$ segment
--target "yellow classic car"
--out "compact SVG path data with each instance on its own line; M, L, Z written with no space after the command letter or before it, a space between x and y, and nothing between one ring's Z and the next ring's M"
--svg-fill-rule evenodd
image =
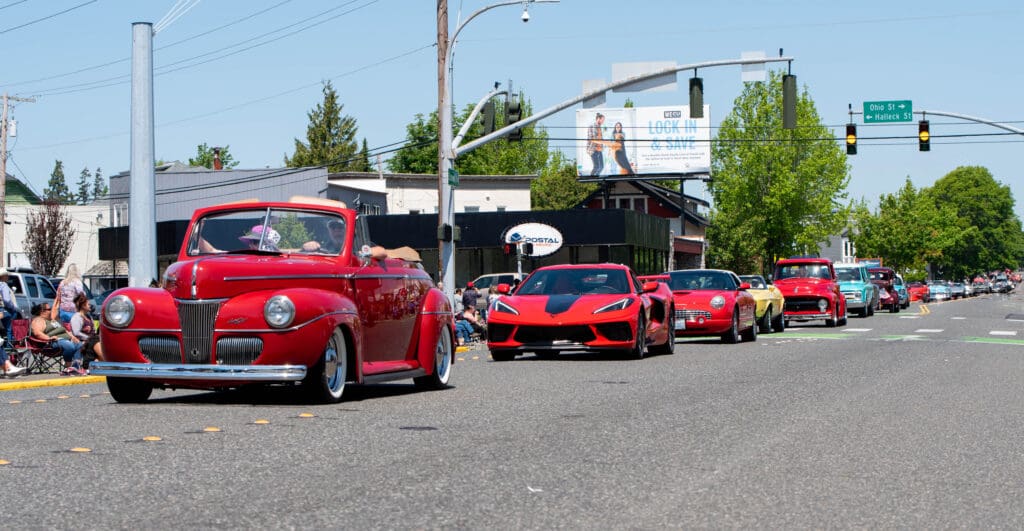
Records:
M783 313L785 300L782 293L777 287L767 282L761 275L740 275L740 279L744 282L749 283L751 287L747 290L754 298L756 302L756 309L755 314L761 333L782 332L785 328Z

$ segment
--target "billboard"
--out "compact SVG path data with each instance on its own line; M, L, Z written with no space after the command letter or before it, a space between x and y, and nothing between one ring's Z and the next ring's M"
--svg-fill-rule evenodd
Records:
M578 110L576 115L577 141L577 172L579 177L638 176L661 174L692 174L709 173L711 157L709 105L704 106L703 118L690 118L689 105L676 106L620 108L595 108Z

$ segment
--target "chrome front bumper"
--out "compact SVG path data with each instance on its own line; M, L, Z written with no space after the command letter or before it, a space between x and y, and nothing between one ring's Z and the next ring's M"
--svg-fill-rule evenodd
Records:
M165 364L112 362L95 361L90 365L90 374L112 377L183 380L261 381L301 381L306 375L307 367L299 365L261 365Z
M805 321L826 319L832 319L832 313L797 314L792 314L784 313L784 319L788 320L797 321Z

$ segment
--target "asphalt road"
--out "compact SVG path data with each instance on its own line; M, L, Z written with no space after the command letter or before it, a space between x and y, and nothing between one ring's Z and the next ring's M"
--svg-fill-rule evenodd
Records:
M0 522L6 528L579 528L750 527L773 528L1019 528L1024 526L1024 392L1024 322L1008 319L1024 318L1024 294L948 302L851 321L839 329L813 324L759 337L758 342L727 346L713 339L679 341L675 354L634 361L579 354L545 362L528 356L509 363L492 363L483 350L466 352L454 368L452 389L423 393L404 383L347 389L344 404L305 406L287 389L250 393L156 392L148 405L119 405L97 384L0 392L0 482L6 491L0 503Z

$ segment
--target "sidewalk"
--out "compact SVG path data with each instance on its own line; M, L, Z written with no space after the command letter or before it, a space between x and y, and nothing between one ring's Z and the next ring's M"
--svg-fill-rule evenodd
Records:
M105 383L105 377L101 376L62 376L58 374L50 373L45 374L33 374L25 376L19 376L15 378L6 378L0 379L0 392L7 391L49 387L101 383Z

